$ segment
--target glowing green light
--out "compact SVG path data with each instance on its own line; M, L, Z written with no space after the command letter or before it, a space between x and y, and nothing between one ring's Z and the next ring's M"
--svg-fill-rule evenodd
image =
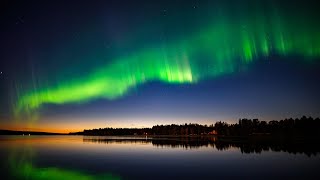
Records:
M105 180L119 180L120 178L111 174L101 175L96 175L96 176L83 173L83 172L74 171L51 167L47 168L37 168L33 166L33 165L29 163L24 163L21 167L19 176L23 178L24 179L45 180L57 180L55 179L66 180L74 179L81 180L94 180L98 179Z
M70 170L54 167L50 167L40 168L33 165L32 160L35 154L31 146L25 146L19 149L13 148L9 156L9 164L11 173L15 178L20 179L44 180L68 180L72 179L83 180L94 180L98 179L105 180L118 180L122 179L118 176L108 173L94 175L78 170Z
M169 43L165 45L161 45L157 48L143 49L137 52L127 56L116 58L109 64L98 69L88 77L66 80L58 85L47 87L40 87L36 89L32 89L19 96L16 104L15 113L18 115L24 112L28 114L39 108L42 104L51 104L82 103L94 99L101 98L112 99L120 97L126 94L130 89L147 82L154 81L161 81L169 83L195 83L204 78L213 78L225 74L234 72L239 65L244 66L249 64L260 57L266 57L272 54L285 55L300 55L301 57L314 58L320 56L320 30L312 27L312 23L303 20L297 20L290 16L278 15L271 13L262 15L258 13L256 14L249 14L237 17L230 16L224 19L213 19L210 25L191 36L179 41ZM198 56L205 57L199 60Z

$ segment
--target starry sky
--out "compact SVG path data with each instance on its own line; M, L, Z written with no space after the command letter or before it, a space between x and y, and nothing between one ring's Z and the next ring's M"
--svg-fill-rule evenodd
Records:
M132 1L126 0L106 1L5 1L1 1L0 64L0 129L10 129L65 132L104 127L150 127L157 124L177 124L188 123L213 124L217 121L237 122L239 118L258 118L265 121L285 118L307 116L320 117L320 28L317 1L227 0L144 0Z

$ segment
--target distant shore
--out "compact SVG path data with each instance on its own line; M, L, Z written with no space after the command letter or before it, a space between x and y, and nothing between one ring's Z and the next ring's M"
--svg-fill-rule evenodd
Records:
M60 133L48 132L44 132L28 131L22 131L6 130L0 130L0 135L23 135L21 136L26 135L24 136L33 135L68 135L68 133Z

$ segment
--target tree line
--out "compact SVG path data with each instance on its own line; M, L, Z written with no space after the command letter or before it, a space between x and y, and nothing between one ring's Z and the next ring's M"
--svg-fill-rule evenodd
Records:
M320 136L320 119L318 118L315 119L311 117L302 116L304 117L293 119L293 118L276 121L260 121L257 119L239 119L238 123L232 124L220 121L215 123L214 125L206 125L187 123L179 125L174 124L168 125L157 125L150 128L101 128L97 129L85 130L83 132L73 133L69 134L94 135L102 136L111 135L179 135L187 136L194 135L207 135L230 136L250 136L254 135L258 136L261 135L284 136Z
M187 124L180 125L173 124L169 125L158 125L154 126L151 128L101 128L97 129L85 130L83 132L77 133L75 134L92 135L97 135L101 136L108 135L204 135L211 134L214 130L214 125L206 126L208 125L193 124L191 123Z
M228 124L224 122L217 122L215 125L215 129L219 135L232 136L238 136L261 135L285 136L320 136L320 119L318 118L314 119L311 117L302 116L304 117L293 119L293 118L276 121L275 120L267 122L265 121L260 121L257 119L239 119L239 122L235 124Z

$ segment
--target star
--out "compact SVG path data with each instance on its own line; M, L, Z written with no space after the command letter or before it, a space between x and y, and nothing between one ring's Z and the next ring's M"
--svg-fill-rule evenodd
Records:
M163 9L163 15L166 16L167 10L165 9Z

